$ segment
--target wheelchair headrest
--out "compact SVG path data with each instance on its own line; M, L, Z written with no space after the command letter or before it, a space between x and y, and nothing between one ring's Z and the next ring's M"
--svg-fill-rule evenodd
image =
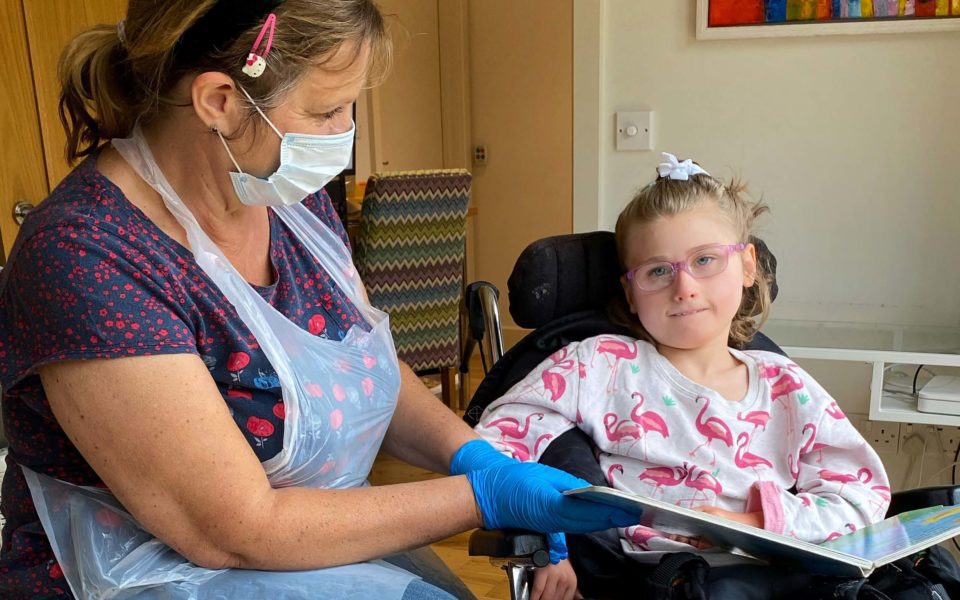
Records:
M607 230L586 233L562 235L545 238L532 243L521 253L508 280L509 311L516 324L521 327L533 329L570 314L587 310L604 310L615 295L621 294L619 265L614 234ZM777 296L776 259L761 239L752 236L751 240L756 246L758 258L771 280L771 301Z

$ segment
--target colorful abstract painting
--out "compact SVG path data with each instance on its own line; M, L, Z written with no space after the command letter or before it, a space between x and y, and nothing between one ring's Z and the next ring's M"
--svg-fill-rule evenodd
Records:
M796 23L837 22L866 19L874 21L886 20L954 18L960 17L960 0L709 0L707 21L708 27L720 27Z

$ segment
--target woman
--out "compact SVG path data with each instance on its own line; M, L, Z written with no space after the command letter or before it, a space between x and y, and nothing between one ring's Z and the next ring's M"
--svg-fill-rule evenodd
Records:
M65 51L61 63L61 113L68 136L68 159L85 158L24 224L0 281L0 364L11 464L3 483L3 553L0 557L0 597L160 594L164 597L301 596L347 597L442 598L448 594L397 569L370 562L479 526L583 531L625 524L636 516L564 498L559 491L585 483L553 470L504 459L436 401L407 367L397 362L385 316L368 305L350 261L343 230L321 188L346 165L353 137L350 107L366 83L382 77L390 51L381 16L371 0L131 0L126 19L117 29L99 27L79 35ZM367 487L364 481L381 442L385 452L452 477L396 486ZM553 535L555 560L565 555L562 540Z

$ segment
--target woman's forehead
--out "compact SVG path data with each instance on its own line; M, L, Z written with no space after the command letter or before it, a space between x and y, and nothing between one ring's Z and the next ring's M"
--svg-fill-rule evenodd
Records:
M370 58L369 44L364 44L358 51L355 44L342 44L329 59L311 68L299 84L293 95L298 101L337 105L349 103L356 99L366 82Z

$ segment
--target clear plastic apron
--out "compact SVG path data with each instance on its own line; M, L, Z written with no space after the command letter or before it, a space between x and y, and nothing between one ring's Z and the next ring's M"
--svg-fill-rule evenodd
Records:
M387 315L368 304L350 255L342 241L302 204L272 208L363 315L371 329L353 326L341 342L313 336L275 310L242 277L200 227L161 172L138 126L130 139L113 139L114 147L146 182L159 192L165 204L186 231L194 257L236 309L243 322L252 331L280 380L285 411L283 450L262 464L273 487L295 486L344 488L364 485L395 409L401 379ZM186 599L266 597L276 600L312 598L349 599L371 598L399 600L414 575L381 561L301 572L269 572L246 570L208 570L192 564L141 528L107 491L70 485L24 469L42 523L70 587L78 598L167 598Z

